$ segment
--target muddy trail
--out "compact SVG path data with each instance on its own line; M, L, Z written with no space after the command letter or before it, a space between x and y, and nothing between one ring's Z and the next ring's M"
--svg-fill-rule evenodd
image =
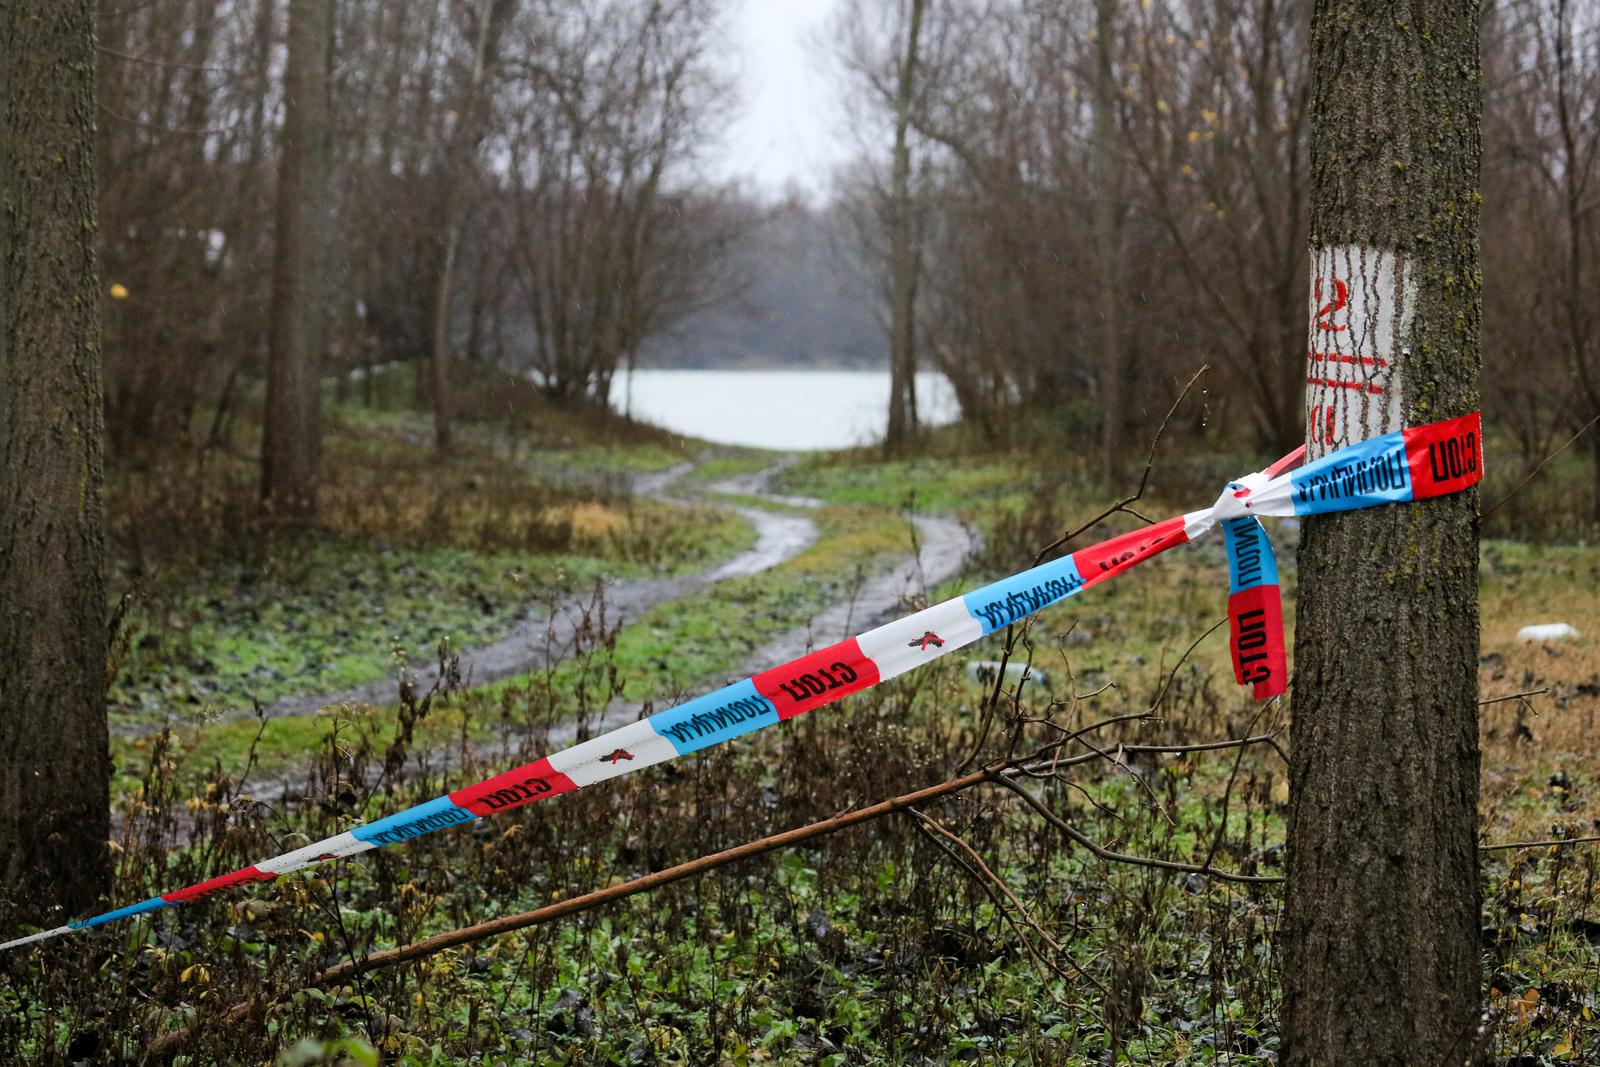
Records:
M635 619L656 605L681 599L719 581L762 573L804 552L817 538L817 525L805 514L779 513L748 506L724 505L744 518L757 532L753 546L712 568L671 577L603 580L601 589L590 588L555 603L549 615L526 619L493 643L456 652L463 681L471 685L486 684L539 669L570 647L589 607L601 592L610 619ZM286 697L262 708L265 718L312 715L333 706L390 703L396 699L399 681L392 675L337 692ZM676 491L696 464L686 463L638 477L633 484L634 494L669 503L691 502L696 497ZM710 486L708 491L766 496L789 504L800 499L775 497L751 486L763 487L788 463L786 459L753 478L747 476ZM438 678L438 664L407 670L407 680L417 692L426 692ZM112 725L114 735L139 736L159 732L163 724L127 723ZM216 722L256 718L254 710L237 708L222 712Z
M805 551L818 537L817 525L802 509L821 507L821 501L775 493L770 486L792 457L763 470L714 483L691 495L678 489L695 464L684 464L636 480L635 492L663 501L684 502L722 494L766 499L797 510L781 512L725 503L755 527L757 539L749 549L705 571L668 578L606 581L600 598L594 590L563 600L549 617L526 621L497 642L458 653L461 682L473 686L537 670L567 655L581 639L580 631L594 625L594 606L599 600L611 625L634 619L656 605L689 596L722 580L764 573ZM742 668L746 674L771 667L915 610L911 602L957 574L978 545L974 531L947 517L914 517L917 552L866 576L848 597L819 612L805 625L783 633L751 653ZM648 709L638 701L617 701L599 713L555 724L539 731L539 743L552 751L637 719ZM392 677L338 693L285 699L264 709L266 717L313 715L332 705L391 703L396 697L399 682ZM305 802L316 790L302 768L280 770L239 784L239 790L289 806ZM528 737L516 732L466 747L473 760L497 765L548 753L525 753ZM465 753L459 748L413 754L411 773L436 774L459 763ZM438 679L439 667L409 672L406 680L418 694L428 691ZM715 688L720 682L708 681L703 688ZM227 718L252 717L247 711Z
M937 584L957 574L976 545L975 534L959 522L946 518L915 517L919 552L913 557L866 579L849 599L831 605L802 626L781 634L751 654L741 673L735 671L722 681L706 682L702 692L805 655L813 650L856 635L923 606L911 600L923 596ZM648 711L671 706L658 704L652 709L636 701L615 701L598 715L556 723L538 733L547 751L527 752L515 733L471 747L472 756L479 761L506 765L548 754L639 719ZM460 758L456 751L427 766L433 772L447 769Z
M978 545L978 533L950 518L914 517L917 552L866 577L851 595L755 650L741 669L754 673L868 629L915 609L913 601L959 572ZM805 515L730 505L754 525L758 539L750 549L702 573L651 581L611 582L605 588L605 616L615 622L724 579L761 573L803 552L818 535L815 524ZM492 740L414 753L404 774L437 774L459 765L464 757L491 766L507 766L557 750L638 719L648 709L639 701L617 701L600 712L538 728L540 752L528 752L529 735L515 728ZM533 670L571 652L582 627L594 624L595 596L570 598L551 618L526 624L503 640L461 655L461 678L470 685ZM821 501L773 493L771 484L790 458L769 468L706 486L706 493L763 498L797 509L821 506ZM241 791L291 806L310 800L317 787L300 767L239 783ZM269 713L313 713L329 704L350 701L378 702L394 700L394 679L346 694L281 702ZM660 499L694 499L670 494L694 466L687 463L635 485L635 489ZM435 684L438 668L413 676L418 694ZM376 788L381 767L373 765L365 785ZM708 681L702 688L717 688L721 681Z

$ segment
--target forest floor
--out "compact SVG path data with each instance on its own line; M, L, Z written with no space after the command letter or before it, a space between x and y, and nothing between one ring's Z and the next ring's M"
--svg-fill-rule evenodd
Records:
M1125 756L1118 745L1195 745L1284 728L1285 710L1235 689L1220 633L1227 579L1219 544L1190 545L1043 613L1015 649L1045 675L985 714L992 692L968 679L966 661L999 657L999 638L779 728L539 805L0 960L0 1060L137 1060L155 1035L191 1026L184 1062L813 1063L1268 1064L1277 1046L1279 889L1115 863L1072 845L1005 788L979 788L923 807L932 821L898 816L587 913L323 989L301 989L306 974L359 953L578 894L945 779L968 757L1112 718L1150 713L1092 734L1105 754L1031 790L1077 832L1109 849L1259 876L1281 875L1287 773L1272 747ZM251 527L248 458L222 456L181 487L161 463L117 472L110 499L117 590L138 592L123 618L115 682L119 904L183 885L426 799L554 748L579 724L664 706L791 655L1025 565L1033 552L1119 495L1070 461L1066 440L978 450L957 429L935 436L922 460L886 464L864 453L809 457L772 473L774 456L706 448L624 423L565 417L518 397L526 424L494 417L503 400L485 389L449 460L432 458L425 419L402 409L339 405L328 425L323 523L310 533ZM1481 836L1486 845L1600 833L1600 540L1559 493L1584 475L1559 463L1491 521L1481 559L1483 774ZM1483 888L1489 1053L1503 1065L1600 1062L1600 853L1590 847L1486 851ZM425 682L432 649L490 647L510 635L528 639L528 666L430 700L398 699L397 664ZM1156 517L1193 508L1258 457L1203 458L1167 445L1141 510ZM813 523L817 536L756 573L717 574L759 541L751 510ZM980 531L964 568L911 579L911 530ZM617 617L610 591L650 582L683 583ZM1516 642L1523 624L1568 621L1582 636L1549 645ZM1294 528L1273 527L1292 626ZM546 643L534 637L552 610L578 623ZM233 1004L259 1002L242 1024L217 1022ZM1503 470L1483 494L1495 501L1518 480ZM671 496L639 479L679 471ZM355 690L383 699L305 706ZM1015 896L1006 896L971 863L975 854ZM1121 515L1084 539L1129 528Z

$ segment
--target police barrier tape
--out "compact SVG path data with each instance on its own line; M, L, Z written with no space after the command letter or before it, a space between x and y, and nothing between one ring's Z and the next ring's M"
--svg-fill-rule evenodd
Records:
M1166 520L1086 548L934 606L552 755L305 847L139 903L0 944L0 949L20 946L197 899L234 886L267 881L330 858L350 856L560 794L706 748L820 707L940 657L1222 525L1230 573L1230 650L1237 682L1250 685L1257 700L1284 693L1287 681L1280 592L1272 546L1256 516L1302 516L1425 499L1461 491L1481 480L1483 463L1480 417L1474 414L1371 438L1299 467L1304 448L1228 486L1212 507Z

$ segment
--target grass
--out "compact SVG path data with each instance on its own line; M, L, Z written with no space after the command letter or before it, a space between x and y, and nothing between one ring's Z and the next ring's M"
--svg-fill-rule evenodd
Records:
M639 501L619 520L631 528L662 530L675 523L679 531L661 540L694 547L651 566L605 553L474 552L465 548L376 546L339 538L317 538L297 551L293 542L252 565L219 563L191 577L190 589L149 596L129 618L123 635L128 647L111 691L113 717L117 722L160 722L170 708L224 712L298 695L336 692L392 675L396 660L425 661L441 640L459 649L494 642L520 621L545 616L550 600L586 590L603 574L622 579L667 575L707 566L750 546L753 531L734 514L713 508L671 509Z
M766 469L772 465L772 454L757 450L735 449L720 449L726 453L705 458L690 475L691 482L706 486L732 477L757 473Z
M306 693L332 693L391 674L396 652L413 659L444 640L460 648L494 640L517 622L543 612L544 597L583 588L608 569L603 560L580 556L561 557L471 553L460 549L375 550L349 542L320 541L300 555L268 560L265 569L219 567L206 574L202 586L180 599L163 602L135 615L126 632L131 646L111 693L113 712L121 722L160 722L169 708L189 707L221 713Z
M811 458L784 471L777 484L781 492L818 498L831 503L864 506L905 506L908 502L920 510L972 515L997 507L1016 509L1025 501L1031 476L1019 474L1002 456L963 460L946 458L881 463L854 459L846 464L826 457Z

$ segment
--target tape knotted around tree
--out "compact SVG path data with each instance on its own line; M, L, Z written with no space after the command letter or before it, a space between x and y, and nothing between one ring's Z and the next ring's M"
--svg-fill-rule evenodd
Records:
M821 707L939 658L1222 525L1229 572L1230 649L1236 680L1260 700L1278 696L1287 689L1287 666L1278 575L1273 549L1259 518L1305 516L1416 501L1461 491L1481 481L1483 466L1480 416L1475 414L1385 434L1304 462L1304 448L1227 486L1213 505L1098 543L905 617L564 750L302 848L122 908L0 944L0 949L21 946L201 898L240 885L266 881L331 858L345 857L502 812L673 759Z

